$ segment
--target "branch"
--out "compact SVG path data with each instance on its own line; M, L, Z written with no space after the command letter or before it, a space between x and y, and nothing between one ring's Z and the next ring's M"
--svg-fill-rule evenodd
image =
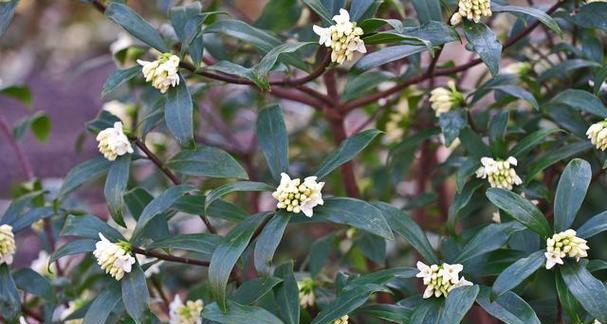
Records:
M0 115L0 131L6 136L8 141L16 155L19 162L21 168L27 179L30 180L34 179L34 173L32 168L22 149L18 144L10 129L8 122Z
M204 267L208 267L211 262L207 261L183 257L174 256L169 254L160 253L152 251L145 250L138 247L132 247L132 252L138 254L144 255L158 259L172 262L181 263L200 266Z
M467 70L483 62L481 59L475 59L465 64L449 68L434 70L430 70L431 65L424 74L417 76L405 81L404 82L384 91L368 96L349 101L342 106L346 112L373 102L379 99L392 95L413 84L416 84L437 76L445 76ZM503 51L515 44L528 35L542 23L539 21L535 21L515 36L514 36L504 43L503 47ZM546 14L550 15L560 7L565 2L559 1L546 11Z

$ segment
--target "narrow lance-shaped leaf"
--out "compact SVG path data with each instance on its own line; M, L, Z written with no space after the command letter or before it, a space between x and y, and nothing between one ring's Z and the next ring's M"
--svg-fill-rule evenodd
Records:
M5 33L12 19L19 0L11 0L7 2L0 2L0 37Z
M127 313L137 322L141 321L145 311L148 309L149 297L148 287L147 287L145 275L139 264L134 264L131 272L125 275L125 277L121 279L122 299Z
M570 228L578 211L581 206L592 178L592 171L589 163L581 159L573 159L567 166L562 174L558 184L554 201L554 226L556 232L564 231Z
M13 278L10 273L9 267L5 264L0 264L0 314L5 318L12 318L17 315L20 310L20 300L16 285Z
M254 264L257 271L265 275L271 275L271 265L273 257L283 236L285 230L290 220L291 214L283 211L277 211L267 225L264 227L256 241L254 252Z
M114 91L127 82L132 79L139 74L141 70L141 66L137 65L126 69L117 70L113 71L105 82L102 89L102 98L106 98L108 96Z
M89 307L84 317L84 323L91 324L104 324L112 312L122 300L120 288L117 283L113 283L109 286L106 286L93 301Z
M375 137L381 133L379 130L373 129L369 129L352 136L343 141L337 150L325 158L318 170L315 174L318 178L322 178L328 175L332 171L338 167L350 161L351 160L366 147L368 146Z
M585 223L581 227L577 229L577 236L583 238L587 239L606 230L607 230L607 211L598 214L592 217Z
M224 242L218 245L214 252L210 262L209 271L208 269L209 282L213 296L214 296L221 311L227 312L228 308L227 293L227 283L233 269L237 261L248 245L255 232L258 227L270 214L265 213L253 216L248 219L234 228L230 232L225 238Z
M518 286L523 281L530 276L545 263L544 250L534 252L534 253L525 258L523 258L517 261L500 273L493 285L492 291L498 296Z
M509 214L519 222L540 235L545 238L551 235L552 231L546 219L540 210L529 201L517 194L507 190L495 188L489 188L486 194L487 198L495 205Z
M277 267L274 274L279 278L283 279L283 282L275 287L275 294L279 307L280 317L284 320L285 324L298 324L300 317L299 290L297 282L293 273L293 262L288 262Z
M169 49L160 35L153 27L134 11L127 6L127 5L115 2L111 2L108 6L105 12L105 15L128 31L133 36L147 44L162 52L169 52Z
M502 46L497 39L495 34L487 25L480 23L475 23L465 20L463 29L466 37L473 51L477 53L486 65L493 76L497 75L499 71L499 66L501 58Z
M507 222L509 223L491 224L485 227L476 234L464 247L457 257L455 262L462 263L476 256L497 250L505 244L513 233L524 229L525 228L516 222Z
M129 172L131 160L130 154L119 158L112 163L108 172L104 189L104 192L110 213L114 221L121 226L125 226L123 214L125 210L125 205L123 197L126 190L129 177Z
M226 308L222 309L216 302L204 307L202 317L207 320L219 323L253 323L276 324L285 324L273 314L261 307L242 305L232 301L227 301Z
M586 112L602 118L607 118L607 110L599 98L587 91L574 89L569 89L560 93L549 102L553 104L564 104L582 112Z
M288 136L281 107L278 105L273 105L263 109L259 113L256 126L257 130L257 138L260 146L273 177L276 181L280 181L280 173L288 171Z
M217 178L227 178L248 179L248 175L242 166L228 153L220 149L212 147L206 147L189 150L183 150L171 158L166 164L170 168L182 174L194 176L203 176Z
M66 176L57 197L61 199L84 183L100 176L107 172L111 164L111 162L101 156L84 162L71 169Z
M479 293L479 286L475 285L471 286L465 286L456 288L450 291L446 299L444 308L441 311L440 319L438 323L452 324L460 323L468 311L474 303L476 298Z
M510 291L507 292L498 297L493 301L491 301L491 289L488 287L481 287L481 291L478 296L477 302L483 309L496 318L506 323L513 324L540 324L540 322L532 307L528 304L521 297Z
M583 264L569 262L560 267L562 277L569 290L587 312L594 318L595 318L601 322L607 321L607 309L604 305L604 301L607 300L607 290L602 282L590 274Z
M366 231L389 240L395 239L389 225L380 210L372 205L364 201L351 198L339 197L333 197L324 200L324 205L315 207L314 212L313 221L326 220L337 223L349 225L362 230Z
M533 17L537 19L547 27L551 29L554 32L558 34L562 33L561 29L556 21L542 10L531 7L526 7L507 5L504 6L496 3L492 3L491 9L494 13L505 12L520 13L528 15Z
M180 74L180 84L169 89L167 98L164 109L165 109L165 121L168 129L178 140L182 145L186 145L193 141L193 104L191 95L184 78Z

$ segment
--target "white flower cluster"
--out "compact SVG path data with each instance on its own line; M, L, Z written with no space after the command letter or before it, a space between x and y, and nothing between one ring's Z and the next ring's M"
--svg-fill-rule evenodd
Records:
M347 315L345 315L334 321L333 322L332 324L348 324L349 320L349 316Z
M415 276L423 279L423 282L426 287L423 296L424 300L433 296L438 297L442 296L447 297L448 293L455 288L463 286L469 286L473 284L462 276L460 279L459 274L463 269L462 264L454 264L452 265L444 263L440 265L432 264L434 265L429 266L420 261L417 262L417 267L420 272Z
M592 144L596 146L598 150L605 151L607 148L607 119L602 121L601 121L594 124L589 127L586 133L587 137L591 140Z
M313 30L319 37L319 43L332 50L331 57L332 62L337 62L338 64L342 64L346 61L352 60L354 52L366 53L366 47L360 37L363 35L363 30L359 27L356 26L356 22L351 22L349 14L345 9L340 9L340 14L333 17L336 24L326 28L315 25L313 26Z
M136 262L135 258L131 255L127 243L121 244L112 243L99 232L100 241L96 242L96 247L93 253L96 258L98 263L105 272L109 274L117 280L121 280L124 276L125 273L130 273L132 269L132 265Z
M14 229L9 225L5 224L0 226L0 265L4 263L8 265L12 264L14 255L16 251L16 246L12 229Z
M50 263L50 255L46 251L42 250L39 253L38 258L32 261L30 268L41 275L46 277L53 278L56 273L56 267L55 263Z
M305 278L302 280L297 282L299 291L299 296L300 306L303 308L312 307L315 303L315 296L314 291L315 283L313 279L309 278Z
M459 92L456 88L455 82L451 80L447 84L449 89L441 87L435 89L431 91L431 95L429 100L432 108L435 112L435 116L439 116L444 113L448 112L454 107L463 103L464 99L463 94Z
M114 126L103 130L98 133L96 140L99 142L98 147L99 151L103 154L106 159L113 161L119 156L129 153L133 153L133 149L129 140L123 131L123 126L121 122L115 122Z
M202 324L202 319L201 314L203 310L204 305L201 299L194 301L188 300L184 305L179 295L176 295L174 299L169 306L169 324Z
M450 21L452 25L457 25L462 22L463 18L479 23L483 16L488 17L492 16L491 7L491 0L459 0L458 7L459 7L458 11L452 17Z
M588 256L587 251L590 248L586 245L587 241L576 236L576 231L572 229L567 230L553 235L552 238L548 238L546 244L547 245L545 254L546 260L546 269L551 269L557 264L563 264L562 258L569 257L574 258L578 261L583 258Z
M164 94L168 91L169 87L174 87L179 85L180 80L178 72L180 61L179 57L170 53L163 53L155 61L149 62L150 61L137 60L137 63L142 66L142 72L147 82L152 82L152 86Z
M509 157L506 161L496 160L488 157L484 157L480 159L482 165L476 172L476 176L483 179L487 178L491 186L497 188L512 190L513 186L522 184L521 178L516 174L515 169L511 166L516 166L518 163L515 157Z
M285 209L289 212L297 213L302 212L309 217L313 217L313 208L318 205L323 205L324 203L321 192L325 182L317 182L317 177L313 176L305 178L302 184L299 178L292 179L285 173L281 173L281 180L280 184L272 195L277 201L278 199L277 208L281 209Z

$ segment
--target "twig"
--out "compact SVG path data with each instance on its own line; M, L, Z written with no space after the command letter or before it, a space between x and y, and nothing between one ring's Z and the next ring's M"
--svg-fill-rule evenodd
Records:
M195 259L184 257L180 257L168 254L160 253L152 251L145 250L137 247L132 247L132 252L143 255L155 258L162 260L174 262L200 266L204 267L208 267L210 263L207 261Z
M34 173L32 168L22 149L18 144L10 129L8 122L0 115L0 131L3 132L16 155L18 160L19 160L20 166L27 179L30 180L34 179Z

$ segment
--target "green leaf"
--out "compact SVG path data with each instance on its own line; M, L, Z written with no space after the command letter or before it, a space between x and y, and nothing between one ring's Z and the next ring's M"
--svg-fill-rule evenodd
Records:
M275 0L267 3L264 7L262 14L255 23L256 27L276 32L280 32L284 30L288 30L294 27L301 16L302 12L302 6L298 0Z
M390 79L390 75L384 72L380 71L368 71L355 76L353 78L349 79L345 86L341 97L343 101L348 101L359 97L370 92L372 90L376 88L378 84L379 84Z
M373 205L380 209L393 231L398 234L410 243L413 247L426 261L434 264L438 264L439 260L431 246L423 230L410 217L407 213L386 203L378 202Z
M0 88L0 95L7 96L16 99L20 101L29 108L31 108L32 102L32 95L29 87L23 86L14 85L3 88ZM0 3L0 7L2 6ZM0 35L1 37L1 32Z
M371 316L382 320L397 323L409 323L409 319L413 312L413 309L409 307L399 305L383 304L375 304L371 305L367 305L363 306L356 310L354 314L359 314Z
M260 89L268 90L270 86L268 81L262 78L255 72L253 68L249 68L227 61L220 61L215 64L206 68L208 69L206 70L220 72L226 74L232 75L236 75L244 78L252 82Z
M274 179L278 181L282 172L287 172L289 164L288 157L288 135L285 124L282 110L280 106L276 104L262 109L259 113L256 125L258 142Z
M18 232L29 227L30 225L39 220L48 218L54 215L55 211L50 207L38 207L36 208L31 208L26 211L11 223L8 225L12 225L14 233Z
M366 287L357 287L357 288L349 290L337 296L335 300L325 307L311 323L314 324L320 324L331 323L339 318L352 312L365 303L373 291ZM380 289L378 287L372 286L376 289Z
M537 19L547 27L556 33L561 34L562 32L557 22L551 17L542 10L531 7L526 7L506 5L505 6L493 3L491 7L492 12L496 13L503 12L508 12L525 14L533 17Z
M283 280L279 278L270 276L268 277L262 277L251 280L246 281L236 290L234 294L231 298L237 303L244 305L248 305L256 303L265 296L272 291L272 290L276 285L280 284Z
M9 206L0 219L0 224L13 224L28 210L36 199L37 199L44 193L40 191L36 191L21 196L15 199L11 202Z
M407 27L403 28L404 33L408 35L420 38L429 41L434 46L438 46L459 40L459 36L457 32L450 26L442 22L438 21L430 21L430 22L423 24L420 26L411 27Z
M277 46L273 48L263 57L259 63L253 66L253 70L258 79L262 79L264 84L267 84L268 75L271 70L279 59L281 57L284 55L291 54L297 51L303 47L310 45L316 45L312 42L298 42L296 43L285 43ZM268 89L270 88L264 85L263 89Z
M562 277L566 284L569 290L587 312L593 317L602 322L607 321L607 309L604 305L604 301L607 300L607 290L602 282L591 275L583 264L569 262L560 267Z
M117 117L109 112L105 110L101 110L98 115L95 119L87 123L87 130L95 134L96 134L103 130L107 128L113 127L115 122L120 122L121 120Z
M364 201L352 198L340 197L325 198L324 205L315 207L314 212L313 220L318 221L327 220L335 223L349 225L356 228L364 230L368 232L390 240L394 239L391 229L386 220L379 209Z
M168 189L152 200L143 210L139 218L131 240L133 242L137 242L146 226L153 218L171 208L179 198L188 193L195 191L196 190L187 185L180 185L178 186L174 186Z
M77 239L79 240L74 240L67 243L58 248L53 254L50 259L50 262L53 262L65 256L87 253L91 252L95 250L95 245L98 240L92 239Z
M582 6L581 7L573 18L576 24L584 28L599 29L607 32L607 4L599 2L595 2L593 3L589 3Z
M323 4L321 0L303 0L304 3L313 11L327 24L331 24L332 22L332 14Z
M214 23L206 28L205 33L220 33L235 38L252 45L264 53L271 51L275 47L283 44L283 41L272 35L260 29L251 26L240 20L227 19L223 19Z
M541 211L529 201L517 194L507 190L496 188L489 188L486 193L487 198L496 206L509 214L516 220L541 236L545 238L551 236L552 230Z
M180 82L178 86L172 87L168 90L168 94L164 109L164 113L166 125L169 130L178 140L180 144L185 145L191 143L193 140L193 104L191 95L185 80L180 74Z
M479 135L469 128L465 128L460 131L459 138L466 149L471 156L479 158L486 156L491 156L491 152L488 146L484 143L482 139Z
M438 0L413 0L412 2L418 17L418 18L422 24L427 23L431 21L442 21L443 19L441 10L440 1Z
M268 213L262 213L251 217L231 230L225 238L224 242L219 244L213 253L208 271L209 282L212 293L216 300L221 311L227 312L228 308L228 302L226 298L227 283L231 273L237 261L245 250L259 225L267 219L269 215ZM207 319L215 320L214 318L205 316ZM234 311L232 304L229 308ZM205 308L205 313L209 309Z
M134 264L131 272L126 274L120 281L122 290L122 299L126 310L130 317L137 322L140 322L145 312L148 308L148 304L150 298L146 281L146 277L139 264Z
M350 161L365 148L369 145L374 138L382 132L375 129L368 129L345 139L337 149L336 151L332 153L324 159L319 168L314 174L320 179L321 179L328 175L332 171L338 167Z
M5 318L9 319L14 317L20 312L21 308L20 299L14 279L11 275L7 264L0 264L0 315ZM2 10L1 4L0 6L0 10Z
M273 257L279 245L292 214L282 211L277 211L261 232L256 241L254 252L254 265L257 272L267 275L271 275L272 270L271 266Z
M455 260L458 263L462 263L474 257L497 250L506 244L512 234L525 229L521 225L515 222L507 222L509 223L493 224L488 225L478 232L464 247Z
M59 200L63 199L71 192L84 183L99 177L105 173L111 167L111 162L101 156L96 158L86 161L76 166L70 170L66 176L57 196Z
M480 289L478 285L471 286L465 286L456 288L450 291L445 301L445 306L441 311L439 324L440 323L450 324L451 323L455 324L460 323L468 311L474 303Z
M96 216L90 215L77 216L75 215L71 215L67 217L61 233L62 236L72 236L99 241L99 233L101 233L109 240L113 242L124 240L124 237L115 229Z
M578 228L577 232L577 236L582 238L587 239L606 230L607 230L607 211L598 214L592 217L587 221L582 226Z
M562 130L558 128L551 128L549 129L544 129L536 131L528 135L517 143L510 151L509 155L517 158L518 159L525 157L525 155L535 147L545 141L547 137L553 134L558 132L562 132Z
M111 215L114 221L121 226L126 227L124 220L125 203L124 202L123 197L126 191L129 177L129 172L131 161L131 155L126 155L120 157L112 163L108 172L104 189L105 198Z
M461 111L453 111L444 113L439 116L439 124L441 128L443 135L445 139L445 144L448 146L459 136L460 132L467 124L466 120Z
M169 14L171 22L177 36L183 44L186 40L187 28L187 24L202 11L202 6L200 2L195 2L190 4L186 4L182 6L175 6L170 8Z
M202 317L208 320L220 323L228 324L237 323L253 323L276 324L283 324L283 322L274 315L261 307L241 305L232 301L227 301L226 307L225 309L221 309L217 302L204 307Z
M355 64L353 68L364 71L398 60L426 51L429 47L425 46L399 45L397 46L392 46L383 48L371 53L369 53L364 56Z
M36 115L31 121L31 129L35 137L41 142L46 143L50 134L52 125L50 118L45 113L41 113Z
M182 174L194 176L204 176L218 178L227 178L248 179L248 175L242 166L228 153L220 149L212 147L206 147L190 150L182 150L165 164L169 167Z
M206 233L199 233L197 234L181 234L168 237L154 242L147 246L147 249L151 250L158 249L174 249L190 251L200 254L202 259L209 260L211 257L218 244L223 243L223 238L217 235Z
M300 316L299 291L298 284L293 273L293 262L288 262L277 267L274 273L276 277L283 279L282 283L281 283L274 288L280 316L283 320L285 324L299 324Z
M571 293L567 287L559 271L555 277L555 283L557 294L558 299L561 304L563 309L573 321L580 321L580 316L583 312L579 304L576 299Z
M23 268L13 273L13 277L16 285L19 289L40 297L52 303L54 303L56 299L55 293L52 286L48 279L40 275L40 274L29 268Z
M0 3L0 38L6 32L14 14L17 5L20 0L11 0L7 2Z
M549 151L545 154L529 165L529 167L526 182L529 182L535 178L535 176L545 169L554 164L562 160L564 160L577 155L594 147L589 141L580 141L572 144L561 146L555 149Z
M140 73L141 69L141 65L136 65L126 69L121 69L113 71L105 82L103 86L101 94L102 98L106 98L125 83L132 79Z
M147 22L134 11L127 6L127 5L115 2L111 2L108 6L104 14L113 21L122 27L133 36L138 39L163 53L170 52L170 50L167 46L159 33Z
M498 85L490 87L492 89L503 92L509 95L526 101L530 103L534 109L539 110L540 108L538 103L533 94L522 88L518 86L512 85Z
M592 172L590 164L584 160L580 159L573 159L567 166L563 172L558 184L554 201L554 228L556 232L564 231L570 228L578 211L581 206L592 178Z
M514 293L509 291L499 296L494 301L490 301L491 289L487 287L481 287L481 290L477 299L477 303L486 311L493 316L503 322L511 324L541 324L541 323L534 311L523 299Z
M309 264L309 270L312 278L317 277L320 272L327 262L326 261L335 245L336 241L336 236L333 234L329 234L314 241L309 249L309 253L306 260Z
M487 25L480 23L475 23L468 21L464 21L463 30L471 48L471 50L477 53L486 65L493 76L497 75L499 71L499 66L501 59L502 46L497 39L495 34Z
M432 299L421 303L420 302L411 315L409 323L414 324L422 324L439 323L440 310L443 307L444 301L443 299Z
M586 112L602 118L607 118L607 110L601 101L594 95L587 91L574 89L568 89L559 94L550 101L551 104L564 104L582 112Z
M244 220L247 216L246 211L240 207L232 203L221 200L217 200L208 206L206 213L211 217L223 219L233 222L240 222Z
M132 216L135 220L139 219L144 209L154 198L148 191L140 187L136 187L124 195L124 200L127 207ZM164 213L164 217L154 217L147 226L142 235L147 238L154 240L162 239L169 236L169 231L167 217L170 213Z
M598 96L600 94L602 85L607 79L607 66L604 67L595 72L593 80L594 84L593 89L594 95Z
M237 192L241 192L266 191L270 192L275 190L275 188L267 184L259 182L242 181L230 183L214 189L209 192L206 198L205 203L205 209L206 209L217 200L226 195L230 193Z
M492 290L493 293L498 296L504 294L504 293L513 289L534 273L545 263L544 250L534 252L530 255L515 262L499 274L493 285Z
M104 324L114 309L118 306L122 299L120 288L116 282L106 286L103 289L90 305L84 317L83 322L89 324Z
M576 70L583 69L595 68L599 68L602 66L596 62L582 59L569 59L542 72L541 72L537 78L537 82L544 82L550 79L554 79L561 80L566 77L570 73Z

